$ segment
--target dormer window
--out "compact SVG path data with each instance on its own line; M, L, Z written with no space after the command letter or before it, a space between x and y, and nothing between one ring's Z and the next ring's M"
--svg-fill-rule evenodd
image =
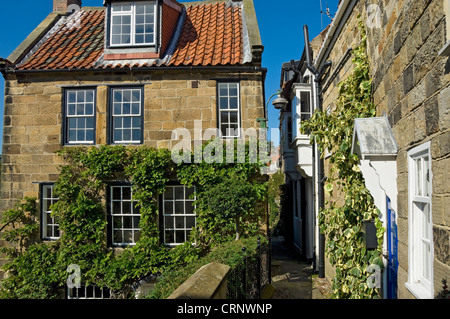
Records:
M147 1L145 2L114 2L111 4L110 17L109 42L111 47L149 46L156 45L156 33L157 3L156 1Z

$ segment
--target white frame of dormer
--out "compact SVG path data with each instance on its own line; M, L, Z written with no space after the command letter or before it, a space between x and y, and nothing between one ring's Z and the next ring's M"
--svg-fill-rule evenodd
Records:
M107 43L109 48L116 48L139 47L143 47L156 46L157 44L159 25L159 5L157 0L151 0L143 2L129 1L112 2L109 6L109 11L107 24L108 32L108 39ZM153 33L153 42L136 44L136 4L148 4L146 5L153 4L154 8ZM131 26L130 43L124 44L113 44L112 38L113 34L112 30L113 26L112 22L114 17L119 16L124 16L126 15L131 15ZM128 4L132 7L130 11L122 12L114 12L113 8L117 5L125 5Z

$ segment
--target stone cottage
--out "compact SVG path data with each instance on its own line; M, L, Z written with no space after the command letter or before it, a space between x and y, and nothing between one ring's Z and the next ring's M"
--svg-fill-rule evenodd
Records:
M58 226L50 216L49 206L56 200L51 189L58 176L58 168L63 162L54 151L73 145L143 145L171 149L178 141L172 140L172 131L179 128L193 131L195 125L219 130L224 138L240 138L242 129L260 128L266 114L263 91L266 71L261 65L263 48L252 0L226 0L180 3L174 0L130 1L104 1L104 7L83 7L81 1L54 0L54 10L7 59L0 59L0 70L5 79L5 97L2 174L0 204L1 211L12 207L15 201L25 196L39 198L41 214L41 240L56 240L59 236ZM181 244L192 226L193 211L186 209L187 221L178 229L168 229L167 245ZM131 186L117 186L110 191L121 210L129 206ZM122 229L122 235L113 238L112 245L133 244L137 225L132 224L128 230ZM179 193L187 204L192 189L171 186L170 192ZM107 213L121 215L125 211L112 211Z
M434 298L442 289L442 279L450 279L450 214L449 210L450 188L448 180L450 142L450 4L449 0L405 1L365 1L341 0L333 22L326 30L311 42L314 68L325 70L319 80L304 67L305 55L296 69L302 75L292 84L294 74L288 65L283 68L284 83L290 87L284 90L293 95L284 97L300 102L298 92L304 75L309 75L310 83L318 80L320 87L319 93L323 111L333 112L338 94L338 83L346 79L353 69L351 51L361 40L358 22L361 18L367 31L367 44L373 93L373 102L376 106L376 118L369 121L374 129L364 132L361 125L356 125L355 133L358 137L384 130L389 138L392 146L389 152L367 153L363 154L356 148L363 143L356 138L354 142L355 152L362 156L360 167L373 197L381 212L386 231L382 256L386 267L382 279L383 298ZM290 131L290 146L294 155L300 147L306 148L298 131L300 113L303 109L296 106L282 118L297 118L292 124L281 123L282 133ZM295 161L295 165L288 169L305 176L305 155L312 164L314 156L301 151ZM331 279L334 275L334 270L326 258L325 262L326 278ZM325 153L324 168L325 177L329 174L330 163ZM318 229L315 229L315 249L319 253ZM378 184L374 188L368 184ZM313 103L312 110L318 106Z

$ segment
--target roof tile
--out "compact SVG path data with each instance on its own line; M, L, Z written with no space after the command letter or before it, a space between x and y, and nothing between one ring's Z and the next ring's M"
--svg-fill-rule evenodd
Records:
M244 55L243 48L242 15L241 7L228 5L224 2L219 3L194 5L188 7L185 21L175 49L170 59L161 65L172 66L186 66L231 65L242 64ZM27 61L16 67L20 70L39 69L75 69L137 67L156 66L155 60L141 60L135 63L127 61L109 61L104 64L95 63L104 56L104 34L105 10L81 10L68 17L57 30L53 30L53 34L47 39Z

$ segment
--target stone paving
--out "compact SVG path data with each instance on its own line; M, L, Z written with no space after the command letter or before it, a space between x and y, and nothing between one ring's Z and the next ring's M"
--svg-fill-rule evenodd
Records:
M326 299L330 289L330 283L325 279L317 278L310 263L301 262L299 257L285 245L283 237L272 237L272 283L268 290L268 294L265 298L272 299Z

